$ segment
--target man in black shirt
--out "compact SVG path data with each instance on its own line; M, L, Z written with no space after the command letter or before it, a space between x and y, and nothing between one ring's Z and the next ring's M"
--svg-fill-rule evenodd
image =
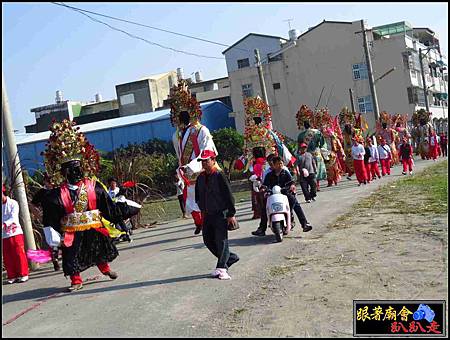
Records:
M272 161L274 169L266 175L263 185L271 189L276 185L280 186L282 189L282 193L286 195L288 199L291 210L294 210L302 226L304 233L309 231L313 228L308 222L304 214L302 209L295 196L296 187L294 182L290 173L283 168L283 163L280 157L276 156ZM253 235L260 236L265 236L265 231L267 228L267 215L265 212L261 217L260 225L256 231L252 232ZM289 189L285 188L289 185Z
M203 223L202 230L203 239L206 246L218 259L216 269L211 275L222 280L226 280L231 278L228 273L228 268L239 260L238 255L229 251L228 240L228 229L230 225L236 226L237 222L234 216L236 212L234 204L234 200L228 180L218 166L215 159L216 155L214 151L208 150L203 150L198 160L202 162L202 166L204 170L197 179L195 186L195 200L199 207L202 214Z

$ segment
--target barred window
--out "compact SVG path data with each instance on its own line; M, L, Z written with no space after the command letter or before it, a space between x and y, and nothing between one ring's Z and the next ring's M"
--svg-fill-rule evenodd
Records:
M354 64L352 65L353 79L355 80L364 79L368 79L368 74L367 65L364 63L357 63L359 64Z
M358 105L359 111L360 112L362 113L373 112L372 100L371 96L364 96L366 97L361 97L357 98Z
M251 97L253 97L253 91L252 84L246 84L242 85L242 93L244 98Z

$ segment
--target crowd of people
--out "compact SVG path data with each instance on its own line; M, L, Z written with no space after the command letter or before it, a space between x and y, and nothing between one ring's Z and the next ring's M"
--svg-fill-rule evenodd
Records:
M296 116L300 132L298 136L298 151L293 155L284 144L282 135L272 129L270 108L258 97L245 100L246 118L244 154L236 164L237 169L248 171L253 179L252 201L253 219L260 219L259 227L251 233L256 236L265 236L269 218L266 212L267 192L278 186L288 200L292 222L296 214L304 233L313 230L296 196L296 180L300 186L306 203L317 201L321 181L326 181L328 187L337 186L344 176L351 181L354 173L358 184L366 185L383 176L390 176L392 166L402 163L403 175L413 174L415 153L424 159L436 159L440 156L447 157L447 133L437 135L422 112L412 117L417 123L413 135L408 131L404 115L391 116L383 111L374 134L363 136L368 127L361 114L356 114L345 108L334 118L324 109L314 112L305 105L301 106ZM57 253L61 252L63 273L71 279L70 292L83 288L82 272L95 265L101 273L114 280L119 274L111 269L110 263L118 257L117 241L131 241L130 218L139 213L140 205L125 198L126 190L134 186L132 182L120 183L114 176L108 180L108 188L98 180L99 155L83 134L74 127L75 123L65 120L50 127L51 133L44 156L46 169L43 188L35 194L32 203L42 207L42 223L53 239L46 239L50 247L55 271L60 270ZM171 90L171 122L176 129L173 141L179 164L174 180L183 219L191 214L195 226L194 235L202 234L204 245L218 259L212 276L221 280L230 280L229 269L240 257L229 249L228 231L239 228L234 200L229 181L217 163L218 153L209 130L200 123L201 111L197 101L191 95L183 81ZM19 204L9 197L3 184L2 195L2 229L3 257L9 283L28 281L28 264L24 244L23 232L18 219Z

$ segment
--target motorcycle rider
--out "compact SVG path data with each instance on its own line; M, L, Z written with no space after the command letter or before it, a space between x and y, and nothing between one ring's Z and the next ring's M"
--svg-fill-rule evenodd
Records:
M295 196L296 188L295 184L290 173L283 168L283 163L281 157L275 156L272 160L273 170L266 175L264 179L263 185L271 190L276 184L282 188L282 194L286 195L288 199L291 210L294 210L299 220L304 232L311 231L312 227L308 222L304 214L302 209ZM258 236L265 236L265 231L267 228L267 215L265 209L261 216L260 224L257 230L252 232L253 235ZM289 189L285 188L290 185Z

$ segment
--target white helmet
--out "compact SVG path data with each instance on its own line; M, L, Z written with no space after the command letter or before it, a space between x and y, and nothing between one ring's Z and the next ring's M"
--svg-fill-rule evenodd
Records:
M281 187L277 185L272 188L272 193L275 194L281 194Z

